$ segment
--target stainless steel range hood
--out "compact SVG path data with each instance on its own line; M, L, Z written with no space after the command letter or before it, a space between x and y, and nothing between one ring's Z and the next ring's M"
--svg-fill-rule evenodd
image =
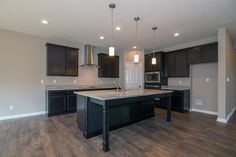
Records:
M85 45L84 48L84 59L83 57L84 64L80 66L85 67L97 67L99 66L95 64L94 59L94 46L90 45Z

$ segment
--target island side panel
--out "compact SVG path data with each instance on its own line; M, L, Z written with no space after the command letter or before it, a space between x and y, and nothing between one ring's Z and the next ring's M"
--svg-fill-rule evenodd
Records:
M77 120L78 128L84 133L88 132L87 131L87 100L88 98L84 96L78 95L77 96Z

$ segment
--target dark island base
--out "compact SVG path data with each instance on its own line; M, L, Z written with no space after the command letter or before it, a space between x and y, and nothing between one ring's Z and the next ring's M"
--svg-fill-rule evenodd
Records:
M109 117L109 130L113 130L116 129L144 120L155 116L154 111L154 100L144 100L146 101L142 101L130 103L123 103L122 106L117 106L111 107L110 106L108 115ZM78 128L83 131L83 136L86 138L90 138L98 135L102 133L103 121L103 107L95 103L91 102L90 98L81 96L78 96L77 109L78 124Z
M137 122L151 118L155 116L155 114L151 115L150 115L146 117L142 117L144 118L141 120L134 121L132 122L128 122L115 126L109 128L110 131L124 127L135 123ZM102 134L102 129L91 133L89 133L83 132L83 136L88 139L89 138L91 138L98 135Z

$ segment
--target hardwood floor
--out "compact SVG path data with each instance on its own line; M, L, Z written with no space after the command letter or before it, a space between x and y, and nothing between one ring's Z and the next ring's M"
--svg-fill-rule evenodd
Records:
M104 157L152 157L211 157L236 157L236 115L235 113L228 124L216 123L216 116L207 115L199 113L178 113L174 112L172 118L173 118L171 123L167 123L165 120L165 111L158 109L156 112L157 116L153 118L125 127L110 132L110 145L111 151L107 153L102 152L102 136L97 136L89 139L85 139L77 128L76 123L76 114L72 114L53 117L39 116L10 120L0 121L0 156L3 157L45 157L43 156L52 157Z

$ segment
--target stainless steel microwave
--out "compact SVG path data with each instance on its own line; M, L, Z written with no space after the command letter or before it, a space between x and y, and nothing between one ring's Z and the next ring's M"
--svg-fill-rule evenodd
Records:
M154 72L146 72L145 75L145 83L160 83L160 72L158 71Z

